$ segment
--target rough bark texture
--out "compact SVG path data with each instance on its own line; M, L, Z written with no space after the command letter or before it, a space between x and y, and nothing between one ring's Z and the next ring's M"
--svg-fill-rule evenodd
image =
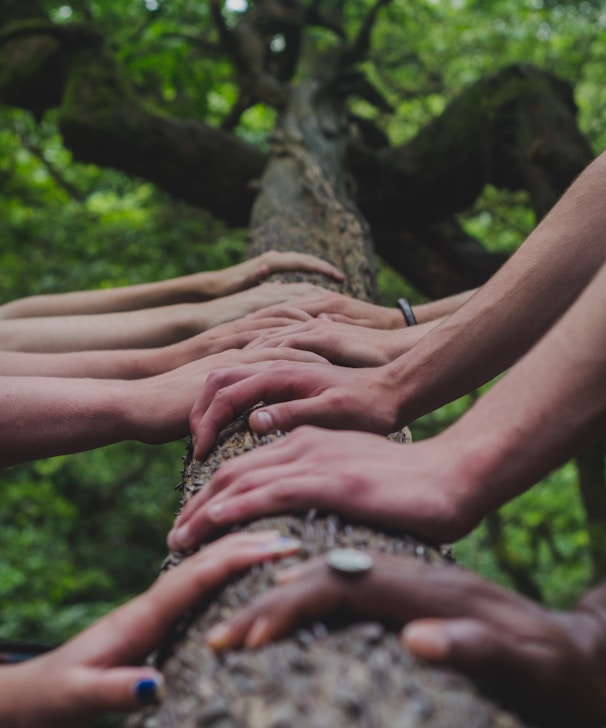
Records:
M479 695L475 685L451 672L430 669L417 663L400 646L396 636L377 624L348 625L338 621L330 625L313 625L288 639L254 652L244 650L215 656L204 647L203 634L223 616L269 586L276 567L270 564L252 570L222 591L205 611L188 619L174 641L159 652L156 661L166 676L169 695L159 707L145 710L128 722L131 728L171 727L274 728L336 728L340 726L373 727L520 726L516 719ZM358 296L372 298L373 286L368 228L348 196L348 182L343 165L346 149L342 106L334 90L310 83L297 89L274 141L274 153L261 182L261 193L252 213L251 236L254 252L269 246L304 249L318 253L343 266L348 275L348 290ZM367 547L431 561L442 556L405 534L381 533L360 524L343 523L336 515L311 513L304 516L271 517L254 523L248 528L277 528L304 541L304 557L320 554L335 546ZM188 461L183 480L184 501L204 485L221 462L271 440L257 437L248 430L245 416L225 430L205 463ZM170 554L168 565L176 564L184 555Z

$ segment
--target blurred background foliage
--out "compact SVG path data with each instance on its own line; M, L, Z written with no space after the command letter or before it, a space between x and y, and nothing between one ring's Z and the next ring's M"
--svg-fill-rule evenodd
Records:
M88 453L37 462L0 471L0 631L3 637L60 641L117 603L142 590L154 577L165 554L164 539L177 505L176 485L184 442L156 447L127 443ZM171 199L148 183L111 171L75 163L63 146L51 112L38 122L24 112L0 108L0 297L5 301L35 293L121 285L226 266L240 259L245 249L245 231L227 230L203 212ZM372 117L396 144L411 137L466 85L513 61L539 64L574 82L581 126L597 153L606 147L604 63L606 52L606 2L558 2L547 0L397 0L385 8L376 27L373 53L365 69L396 110L390 115L358 101L352 104L359 115ZM172 114L219 124L237 94L228 60L210 51L213 32L206 0L68 0L44 3L56 22L93 21L107 30L141 97ZM518 588L556 607L567 606L601 572L591 544L575 464L571 462L501 511L454 548L459 561L493 579ZM488 188L460 222L493 250L514 251L535 223L524 196ZM474 393L420 420L412 430L416 440L436 433L462 414L480 393ZM273 112L258 106L247 111L236 133L263 146L274 121ZM400 295L422 300L400 275L382 265L380 279L383 301L390 306ZM369 2L347 2L350 23L359 22ZM313 30L306 42L313 46L331 44L330 34ZM235 14L245 6L244 0L229 0L226 10Z

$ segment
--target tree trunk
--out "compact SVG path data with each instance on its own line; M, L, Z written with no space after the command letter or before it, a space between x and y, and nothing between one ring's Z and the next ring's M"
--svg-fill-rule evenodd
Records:
M252 570L223 589L208 608L186 620L172 642L159 651L154 659L166 676L168 695L161 705L146 709L129 720L130 728L168 727L195 728L337 728L343 726L373 727L520 726L518 720L483 697L469 680L449 671L428 668L415 661L401 646L395 634L375 623L314 625L291 637L257 651L242 650L214 656L204 645L204 633L221 618L270 586L276 567L267 563ZM375 289L368 227L348 195L349 183L344 171L347 125L338 89L311 83L296 89L273 142L273 154L261 182L261 192L254 207L251 225L251 253L268 248L302 249L325 256L347 272L347 290L355 296L371 298ZM310 512L304 516L269 517L249 525L251 529L276 528L303 541L305 557L323 553L335 546L369 547L434 562L444 556L404 534L382 533L360 524L347 524L335 515ZM222 433L216 446L204 463L188 460L183 477L183 500L187 500L206 483L221 462L274 438L252 435L243 415ZM167 565L178 563L184 555L171 553ZM403 432L394 437L405 443Z

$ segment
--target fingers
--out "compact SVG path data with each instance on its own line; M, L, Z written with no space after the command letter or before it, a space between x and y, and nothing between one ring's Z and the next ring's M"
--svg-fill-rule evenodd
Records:
M441 662L471 667L495 660L502 648L492 628L484 622L473 619L420 619L410 623L402 630L401 637L403 644L414 654L422 659L433 662Z
M298 542L283 538L275 531L235 534L216 541L157 580L148 591L111 613L61 648L61 658L91 665L127 665L142 660L161 640L179 617L227 579L242 570L260 562L297 551L300 546Z
M272 405L265 406L252 412L249 418L249 424L252 430L259 434L266 434L278 430L289 431L303 425L311 425L328 428L347 427L347 411L340 412L330 407L330 403L327 396L320 395L306 399L291 400Z
M216 371L208 377L190 413L190 427L193 445L193 458L201 459L211 450L221 429L231 422L241 413L261 400L271 384L263 373L263 366L253 366L247 367L238 367Z
M269 251L258 258L260 264L257 270L257 276L260 279L274 272L300 270L322 273L340 282L346 280L343 272L328 262L309 254L293 252L287 252Z
M297 626L339 610L343 603L345 593L348 587L342 582L329 577L323 558L293 567L291 577L284 578L279 575L280 583L278 587L271 589L250 605L239 611L228 620L215 626L207 635L207 644L216 651L243 646L256 648L287 635Z
M74 691L71 701L71 710L78 716L90 716L105 712L130 712L149 704L157 702L164 696L164 679L161 673L149 668L134 667L120 667L107 670L96 668L80 670L75 680Z
M330 481L321 476L293 477L284 476L272 478L271 484L266 487L256 487L252 484L239 485L238 489L231 489L199 507L188 520L171 531L168 537L169 547L176 550L188 550L206 539L218 529L237 523L246 523L258 518L281 514L305 511L313 507L322 507L320 495L330 485Z
M294 362L290 364L281 365L277 363L270 367L240 368L215 372L208 377L200 395L191 411L190 424L194 446L194 457L200 459L211 449L221 429L247 409L261 401L295 400L289 403L291 410L296 408L296 400L307 395L313 388L318 374L327 366L305 362ZM275 429L293 429L284 425L289 422L287 409L277 411L276 418L268 420L265 412L251 419L250 424L258 432L264 434ZM301 422L300 417L295 420Z
M312 315L298 307L299 300L296 306L288 303L272 305L247 314L244 320L249 319L254 325L260 319L267 317L274 318L283 319L292 324L294 320L304 322L312 319Z

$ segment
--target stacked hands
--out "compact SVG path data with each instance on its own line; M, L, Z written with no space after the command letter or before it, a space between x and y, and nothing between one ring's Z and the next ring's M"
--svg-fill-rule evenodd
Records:
M265 404L251 413L249 421L254 432L293 431L281 440L225 463L202 491L185 506L167 539L171 549L190 550L219 530L266 515L318 509L410 532L430 542L453 541L468 533L488 513L533 485L605 426L606 400L603 383L606 372L606 242L595 232L605 225L598 197L606 191L606 157L602 156L576 183L504 268L483 288L452 305L437 307L435 316L416 316L422 324L409 330L380 308L331 294L299 298L295 306L310 317L291 326L267 329L246 345L245 351L267 351L272 345L311 351L333 363L292 361L238 366L210 373L189 415L195 456L202 459L214 445L218 433L235 416L263 400ZM592 590L568 613L553 612L455 567L429 565L375 553L373 569L355 582L338 577L321 558L287 570L279 577L277 586L208 634L208 645L218 650L242 646L257 647L286 634L298 623L324 617L334 611L379 619L402 629L402 641L418 657L488 678L519 708L541 724L599 726L606 722L606 584ZM436 437L403 448L380 438L422 414L469 391L509 368L510 372L453 425ZM578 218L579 192L591 209L589 221ZM271 316L288 316L290 304L270 308ZM583 229L583 256L570 241ZM553 412L566 413L567 431L556 423ZM317 427L361 432L328 432Z
M264 401L248 418L254 432L289 431L286 437L225 463L182 511L168 537L169 548L188 552L232 525L268 515L318 509L409 533L431 542L455 541L469 532L489 513L527 489L603 430L606 419L606 239L606 155L602 155L582 174L511 259L479 290L414 308L418 326L406 327L401 313L303 284L249 286L273 271L303 268L343 280L336 268L307 256L282 257L274 253L226 271L128 291L43 302L47 316L58 318L55 336L40 350L39 310L35 300L0 308L0 318L29 320L31 325L0 327L0 346L11 354L0 367L0 383L7 391L0 427L3 463L95 447L126 438L159 443L192 432L195 458L207 455L222 428L242 412ZM487 678L536 721L554 726L600 726L606 722L606 583L592 590L568 613L555 613L453 566L435 566L377 552L369 572L348 581L319 558L284 571L275 587L207 634L210 648L258 647L289 632L296 624L345 611L356 617L379 619L402 631L402 641L419 658ZM129 710L159 694L162 676L151 670L126 666L141 660L184 612L225 579L259 561L295 552L299 545L274 533L235 535L216 541L161 578L150 590L59 649L17 667L0 668L0 724L9 726L58 725L103 710ZM506 374L457 421L435 437L403 447L381 437L472 390L506 370ZM85 334L97 325L107 328L106 351L86 351ZM146 297L151 313L131 310L132 301ZM25 699L19 685L48 686ZM41 409L55 415L55 429L37 415ZM75 299L84 309L64 317Z

